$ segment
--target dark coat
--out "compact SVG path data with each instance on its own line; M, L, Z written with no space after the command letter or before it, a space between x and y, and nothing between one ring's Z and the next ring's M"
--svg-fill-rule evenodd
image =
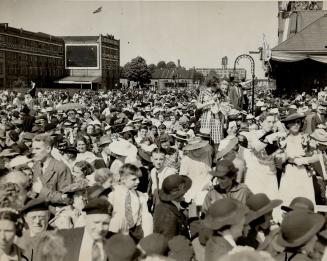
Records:
M165 236L170 239L177 235L182 235L188 238L190 238L187 219L185 215L180 211L178 209L172 202L167 202L161 201L155 208L154 214L153 219L154 217L154 233L159 233Z
M40 196L45 198L48 201L52 203L66 203L62 198L63 193L62 192L64 188L68 185L72 183L72 176L70 170L64 163L57 160L51 157L49 164L42 175L42 171L40 163L36 163L33 168L33 172L34 178L33 176L34 181L39 176L43 186L40 193Z
M80 252L84 233L86 228L82 227L81 228L69 229L58 230L58 234L62 237L64 241L64 245L67 250L67 252L63 260L64 261L78 261L79 259ZM112 235L109 231L108 234L106 238L107 241ZM105 249L104 247L104 251L107 251L106 247ZM108 257L108 253L106 253L107 255Z

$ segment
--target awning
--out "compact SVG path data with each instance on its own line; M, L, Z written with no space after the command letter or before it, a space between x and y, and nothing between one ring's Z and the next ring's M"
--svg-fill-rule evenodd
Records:
M283 62L295 62L303 60L308 59L314 60L323 63L327 63L327 53L325 54L322 53L318 54L312 54L297 52L274 51L273 51L271 53L271 59L276 61Z
M327 15L323 15L318 19L314 21L310 24L271 50L271 59L276 61L285 62L297 62L302 60L309 59L324 63L327 63L327 41L326 37L327 31Z
M64 84L85 84L100 83L101 81L101 76L68 76L56 81L55 82L55 83Z

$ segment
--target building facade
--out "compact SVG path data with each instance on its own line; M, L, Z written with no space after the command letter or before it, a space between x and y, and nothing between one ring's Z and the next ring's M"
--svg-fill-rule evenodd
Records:
M111 89L119 86L120 45L120 41L115 39L110 35L100 35L98 36L66 36L62 37L65 42L65 68L67 71L68 76L57 81L57 83L83 88L92 89Z
M30 85L30 81L35 81L38 87L49 87L56 79L61 78L65 75L64 58L64 43L63 39L42 33L36 33L17 28L9 27L7 23L2 23L0 26L0 88L28 87Z
M204 77L208 76L211 71L214 71L219 77L220 78L228 78L235 73L239 79L246 79L246 70L242 68L237 68L234 73L234 69L232 68L196 68L195 70L198 72L202 73L204 76Z

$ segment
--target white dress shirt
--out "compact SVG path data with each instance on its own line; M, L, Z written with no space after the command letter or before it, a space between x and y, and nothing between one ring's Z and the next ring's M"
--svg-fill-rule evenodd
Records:
M80 251L79 257L79 261L92 260L93 243L94 241L93 239L86 230L85 230L82 241ZM102 261L106 261L103 246L103 242L99 241L97 244L99 245L101 255L101 259Z

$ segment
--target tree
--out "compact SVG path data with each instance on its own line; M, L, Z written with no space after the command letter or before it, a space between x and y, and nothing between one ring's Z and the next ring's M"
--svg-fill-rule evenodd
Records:
M144 84L149 83L150 83L151 76L151 72L147 65L145 60L142 57L138 56L125 65L124 68L125 74L128 80L136 82L138 86L144 86Z
M197 82L199 83L203 83L205 78L203 74L200 72L194 71L193 78L193 83Z
M169 69L176 68L177 67L175 63L172 61L171 61L167 63L166 67Z
M153 73L155 71L156 67L156 65L155 64L151 64L147 67L149 68L151 73Z
M158 61L157 68L160 68L165 69L166 67L166 62L164 61L160 61L159 63Z

